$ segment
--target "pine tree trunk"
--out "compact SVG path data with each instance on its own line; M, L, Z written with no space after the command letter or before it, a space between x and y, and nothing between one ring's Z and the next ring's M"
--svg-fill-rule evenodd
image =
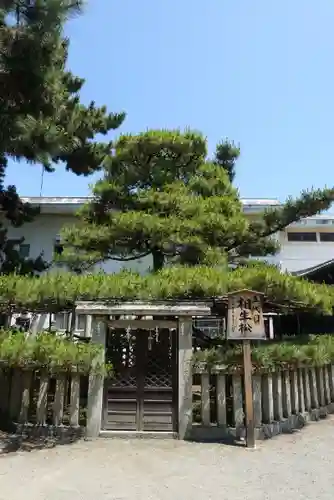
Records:
M164 264L164 255L159 249L152 251L153 263L153 268L154 272L156 272L163 268Z

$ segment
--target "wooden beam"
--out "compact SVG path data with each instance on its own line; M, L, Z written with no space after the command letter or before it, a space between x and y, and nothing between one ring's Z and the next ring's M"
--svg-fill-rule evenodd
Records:
M129 327L133 330L138 329L146 329L148 330L157 328L170 329L177 329L178 325L178 321L166 320L133 320L122 319L118 320L112 320L108 321L108 326L111 328L125 328Z
M108 315L111 316L123 315L146 316L174 316L181 317L190 316L206 316L211 315L211 311L212 301L200 301L202 302L190 301L160 301L147 303L138 301L128 302L105 302L83 301L76 302L76 314Z

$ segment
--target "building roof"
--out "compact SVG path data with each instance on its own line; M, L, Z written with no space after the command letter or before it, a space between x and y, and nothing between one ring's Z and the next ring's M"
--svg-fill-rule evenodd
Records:
M298 271L291 273L295 276L301 277L314 282L319 283L323 283L329 285L334 285L334 258L314 266Z
M54 197L49 197L41 196L43 197L34 196L32 197L21 197L22 201L29 203L36 207L40 207L42 214L73 214L86 203L93 199L93 196L73 197L62 197L58 196ZM280 202L276 199L270 199L262 198L258 199L249 198L240 200L246 212L257 212L272 207L279 206Z
M94 198L89 196L79 197L53 197L35 196L33 197L21 197L22 201L30 204L35 207L39 207L42 214L63 214L68 215L75 214L85 203Z

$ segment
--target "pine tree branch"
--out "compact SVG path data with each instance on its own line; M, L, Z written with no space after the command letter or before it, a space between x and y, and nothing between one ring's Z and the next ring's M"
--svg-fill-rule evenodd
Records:
M151 254L152 252L150 251L139 255L138 255L130 257L116 257L115 255L111 254L108 255L108 257L112 260L122 262L127 262L137 260L145 257Z

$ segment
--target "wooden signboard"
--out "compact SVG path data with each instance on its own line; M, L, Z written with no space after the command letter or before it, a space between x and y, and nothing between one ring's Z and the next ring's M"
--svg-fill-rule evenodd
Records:
M263 295L262 293L249 290L241 290L228 294L228 312L227 335L227 339L234 340L260 340L266 338L264 324L262 303L263 305Z
M246 446L249 448L255 448L255 436L254 415L253 400L252 377L251 347L250 340L260 340L266 338L264 325L263 312L263 293L245 289L228 294L228 311L227 334L227 339L242 341L243 345L243 366L244 378L245 400L246 438Z

